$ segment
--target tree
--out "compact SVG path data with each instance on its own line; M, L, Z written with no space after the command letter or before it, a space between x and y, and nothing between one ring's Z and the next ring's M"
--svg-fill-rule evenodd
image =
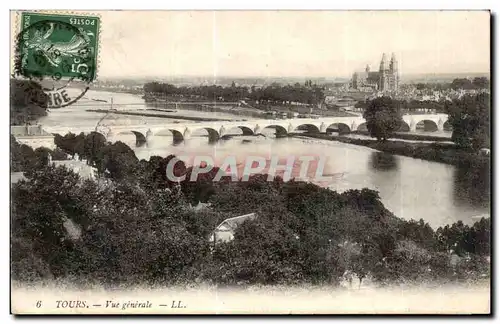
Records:
M490 85L489 81L487 77L475 77L472 82L473 86L479 89L488 89Z
M10 79L10 125L21 125L35 121L40 117L47 116L46 109L48 102L48 96L42 89L40 85L33 81Z
M86 157L88 165L93 165L97 160L100 152L106 145L106 141L105 137L101 134L96 132L92 132L85 137L83 143L83 157Z
M389 97L384 96L372 100L364 111L363 116L367 122L366 124L371 136L383 141L387 140L397 130L402 126L402 117L400 113L399 105Z
M449 102L445 102L445 110L449 116L449 124L453 127L452 140L460 147L467 148L471 147L476 150L486 147L490 147L490 95L487 93L481 93L476 95L467 95Z
M451 86L452 89L457 90L461 89L468 90L473 88L473 84L472 81L466 78L457 78L452 81Z
M178 184L167 176L167 167L170 162L174 159L175 163L172 172L175 177L182 177L186 172L186 167L185 163L181 160L177 159L174 155L170 155L165 158L158 156L154 156L150 157L149 161L142 160L141 163L144 163L143 172L141 180L144 187L150 189L161 189L170 188Z
M484 219L486 218L480 218L482 219L474 224L471 229L472 233L473 247L473 253L480 255L486 255L486 256L490 255L491 249L491 223L490 218Z
M79 135L74 134L70 132L63 136L56 134L54 138L54 142L58 148L62 149L65 152L73 156L76 154L83 158L85 147L84 141L86 137L84 133L80 133Z
M139 162L133 150L124 143L119 141L109 145L104 146L98 153L96 160L96 167L101 174L107 174L111 178L115 180L122 180L127 179L131 181L138 180L134 177L139 170Z
M80 202L84 196L79 194L78 189L79 176L63 167L48 166L40 170L30 170L25 173L27 180L17 183L12 190L12 236L18 238L22 241L28 240L36 257L44 261L50 268L53 275L58 276L67 275L71 268L74 247L71 241L67 239L67 231L64 224L68 218L80 221L86 213ZM20 259L24 257L16 251L12 259Z

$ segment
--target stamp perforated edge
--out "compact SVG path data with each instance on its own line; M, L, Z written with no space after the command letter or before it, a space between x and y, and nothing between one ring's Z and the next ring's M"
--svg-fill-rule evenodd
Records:
M11 51L10 55L11 59L11 65L10 63L11 71L10 70L11 77L15 72L16 50L17 49L18 41L17 37L22 30L21 22L22 24L21 17L22 12L31 13L51 14L58 15L71 15L80 16L99 17L99 30L97 40L97 47L96 68L94 80L92 82L98 81L101 62L100 54L101 48L101 40L103 28L102 17L100 13L85 11L59 10L10 10L15 13L14 22L14 28L11 28ZM12 21L11 24L12 27Z

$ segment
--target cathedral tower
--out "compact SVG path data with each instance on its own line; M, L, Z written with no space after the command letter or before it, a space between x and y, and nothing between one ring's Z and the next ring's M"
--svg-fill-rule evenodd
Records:
M380 91L384 91L388 89L388 79L387 61L385 53L384 53L381 60L380 64L379 73L380 77L379 82L380 82L379 87Z
M391 90L397 91L399 86L399 82L398 63L396 57L394 53L392 53L391 61L390 62L389 69L391 76Z

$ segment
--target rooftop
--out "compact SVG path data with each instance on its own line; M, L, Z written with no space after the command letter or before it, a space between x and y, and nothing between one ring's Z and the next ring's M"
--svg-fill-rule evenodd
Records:
M24 174L23 172L11 172L10 176L11 184L14 184L20 181L21 180L25 179Z
M10 127L11 133L12 135L17 136L51 136L53 135L47 132L42 129L42 125L26 125L24 126L12 126Z

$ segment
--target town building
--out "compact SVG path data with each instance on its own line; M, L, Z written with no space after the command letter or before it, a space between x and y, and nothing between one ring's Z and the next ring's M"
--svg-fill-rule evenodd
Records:
M52 149L56 148L54 141L54 135L47 132L42 129L42 125L26 125L22 126L10 126L11 133L19 143L28 145L34 149L41 147L46 147Z
M366 66L365 71L359 72L355 72L352 77L351 84L352 88L360 91L367 92L379 91L384 92L394 92L398 91L400 78L399 74L398 63L394 53L392 55L390 62L388 62L385 52L382 57L378 71L371 71L369 65Z
M82 179L91 180L96 179L97 170L93 167L87 164L86 160L80 160L77 153L74 158L70 160L53 160L49 154L49 160L48 164L51 164L57 167L59 166L63 166L72 171L78 174Z
M25 180L24 172L11 172L10 174L10 178L11 186L22 180Z

